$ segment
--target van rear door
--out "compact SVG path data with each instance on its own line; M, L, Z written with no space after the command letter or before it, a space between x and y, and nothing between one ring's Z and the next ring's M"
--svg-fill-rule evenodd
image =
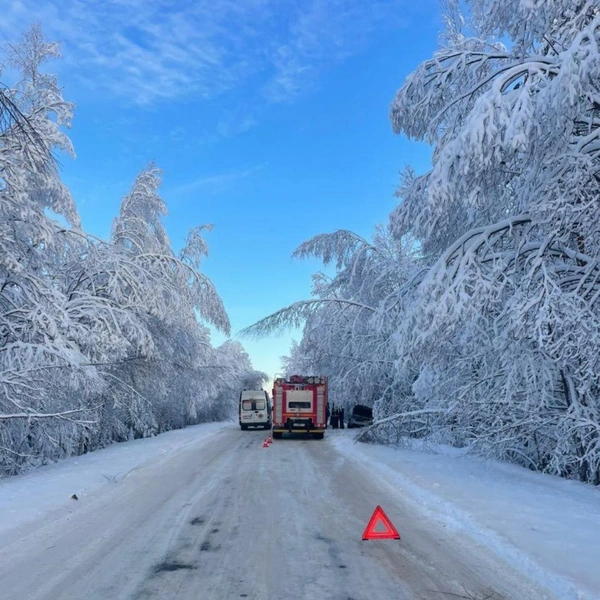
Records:
M270 427L271 423L270 414L270 407L267 394L264 390L246 390L242 392L240 400L240 425L244 428L250 426L257 426Z

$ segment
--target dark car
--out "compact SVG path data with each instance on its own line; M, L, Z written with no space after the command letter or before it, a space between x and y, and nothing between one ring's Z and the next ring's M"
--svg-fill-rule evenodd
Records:
M347 428L358 428L367 426L373 424L373 415L372 408L367 406L358 404L354 406L352 414L348 420Z

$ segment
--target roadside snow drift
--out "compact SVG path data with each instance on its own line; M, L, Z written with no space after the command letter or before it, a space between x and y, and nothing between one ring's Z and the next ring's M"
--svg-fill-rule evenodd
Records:
M70 496L75 495L80 499L101 492L102 488L123 479L134 470L168 457L190 444L206 440L214 434L226 428L231 428L232 424L216 423L209 423L168 432L149 438L115 444L107 448L84 455L62 460L54 464L42 467L21 475L0 480L0 533L17 527L55 510L67 509L74 501Z
M354 432L340 431L329 435L335 447L347 456L360 461L389 484L404 501L412 501L419 510L460 535L467 534L497 553L523 573L554 590L559 598L600 599L600 489L581 483L529 471L513 465L466 456L463 450L443 446L424 452L417 442L414 451L354 442Z

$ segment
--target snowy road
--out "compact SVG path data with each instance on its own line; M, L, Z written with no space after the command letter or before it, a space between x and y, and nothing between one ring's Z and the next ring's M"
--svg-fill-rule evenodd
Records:
M148 599L193 600L226 600L241 598L272 600L317 599L347 600L446 599L450 598L532 600L551 598L515 576L513 570L468 539L456 539L440 526L429 522L408 507L394 487L368 473L363 466L337 452L327 440L280 440L267 449L261 447L264 432L242 432L232 427L213 433L131 473L95 497L75 503L71 513L62 512L0 535L0 600ZM402 540L362 541L360 535L377 504L381 504L402 536Z

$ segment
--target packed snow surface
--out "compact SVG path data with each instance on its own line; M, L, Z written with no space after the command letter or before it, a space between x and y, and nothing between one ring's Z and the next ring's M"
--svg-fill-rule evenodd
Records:
M478 460L454 449L437 448L437 453L353 444L354 431L327 431L325 440L283 439L263 449L264 431L241 432L234 424L207 424L114 446L0 482L0 600L39 600L164 598L222 600L238 597L264 600L318 598L337 600L428 600L450 597L497 600L588 600L599 598L600 491L590 486L532 473L512 466ZM401 535L401 540L361 541L363 531L376 506L381 505Z

